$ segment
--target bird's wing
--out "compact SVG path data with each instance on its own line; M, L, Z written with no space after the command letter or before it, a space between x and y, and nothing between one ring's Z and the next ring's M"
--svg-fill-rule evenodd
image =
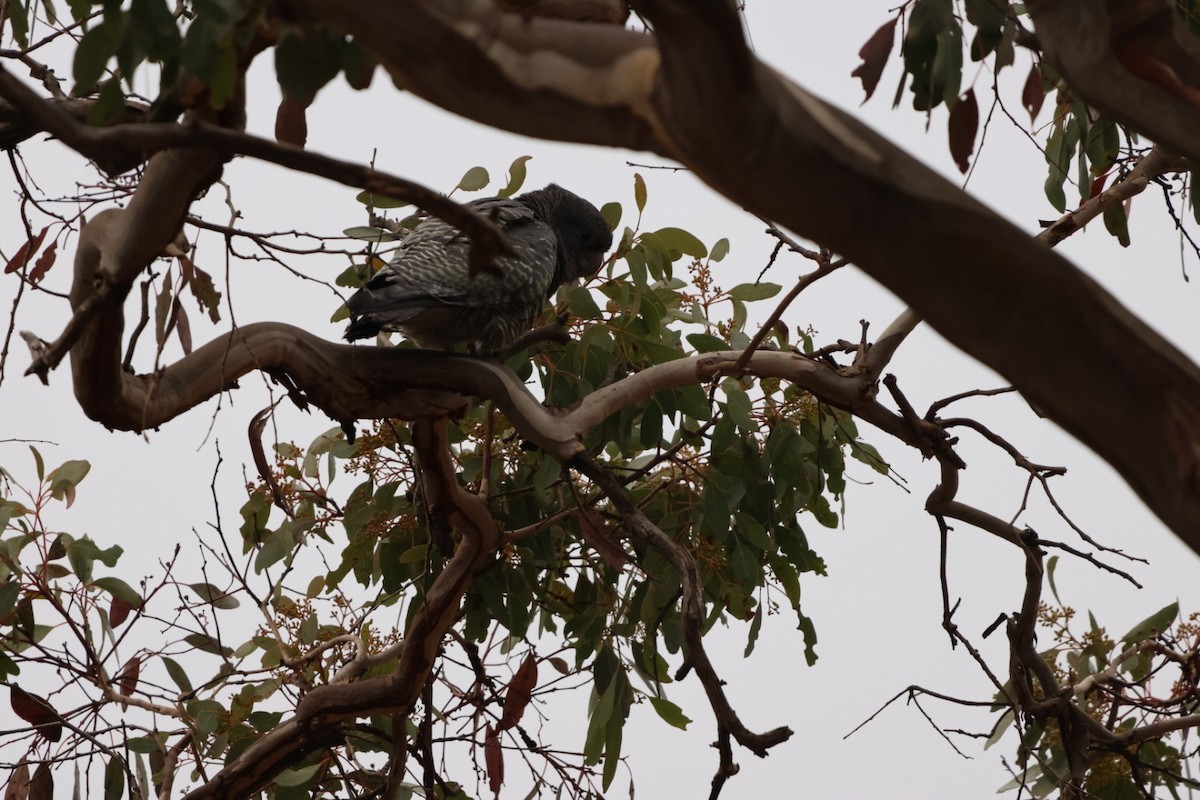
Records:
M470 202L472 209L490 218L500 229L512 253L496 260L503 276L484 273L470 276L468 262L470 240L467 235L437 218L426 219L403 240L387 265L348 303L352 314L415 311L440 305L463 306L485 306L532 302L544 296L553 272L556 255L556 241L550 227L538 220L526 205L499 197Z

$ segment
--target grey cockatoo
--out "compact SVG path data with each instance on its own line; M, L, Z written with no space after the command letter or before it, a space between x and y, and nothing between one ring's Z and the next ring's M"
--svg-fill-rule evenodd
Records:
M496 260L501 275L482 273L470 276L468 266L469 238L437 217L426 219L404 238L387 265L347 301L351 322L345 335L348 340L367 338L382 331L398 331L422 348L447 350L460 343L471 343L479 353L500 353L531 328L549 297L561 284L597 273L613 240L609 227L593 204L554 184L513 198L489 198L472 201L466 205L497 224L511 253Z

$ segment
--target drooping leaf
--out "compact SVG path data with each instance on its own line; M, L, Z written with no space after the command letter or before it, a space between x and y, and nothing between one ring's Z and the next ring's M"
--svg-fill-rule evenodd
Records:
M7 263L5 269L6 274L15 272L25 267L29 259L39 250L50 226L46 226L31 240L24 242L10 258Z
M108 616L108 620L110 627L115 628L119 627L128 617L131 612L135 607L132 603L118 596L113 596L110 605Z
M537 659L531 651L525 658L509 683L505 696L503 707L503 714L498 726L498 731L502 731L512 727L520 721L531 699L533 690L536 686L537 680Z
M1106 208L1102 215L1106 230L1116 238L1122 247L1129 247L1131 242L1128 225L1125 203L1117 203Z
M1021 99L1022 105L1030 115L1030 123L1033 125L1046 97L1043 87L1043 78L1038 64L1034 62L1023 87Z
M498 729L489 724L485 730L484 754L489 786L494 796L498 798L500 790L504 782L504 767L503 752L501 747Z
M873 95L894 44L894 31L899 18L894 17L875 31L858 52L862 61L851 73L851 77L856 77L861 80L864 92L864 104Z
M311 98L301 98L294 94L285 91L277 108L274 131L276 140L282 143L304 148L307 140L308 129L307 124L307 110L311 103Z
M115 598L120 598L135 608L140 608L143 601L141 595L124 581L115 577L101 577L91 581L91 585L107 593Z
M137 687L141 668L141 658L135 655L128 661L116 677L117 682L121 692L126 697L131 696ZM122 702L123 709L127 708L127 702Z
M15 714L20 718L31 725L36 727L39 734L51 742L56 742L60 740L62 732L63 720L61 716L48 701L38 695L27 692L13 684L10 688L10 704Z
M950 152L960 172L966 173L970 165L970 158L973 153L979 122L979 110L973 89L968 89L967 93L956 101L949 114L948 129Z
M40 282L56 261L58 240L52 242L42 253L35 262L34 269L29 272L29 280L34 283Z

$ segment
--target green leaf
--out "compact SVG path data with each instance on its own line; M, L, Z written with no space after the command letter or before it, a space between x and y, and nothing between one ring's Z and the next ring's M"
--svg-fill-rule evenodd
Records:
M28 48L28 18L24 0L11 0L5 5L7 20L10 25L14 39L21 49Z
M48 477L52 496L56 499L61 500L65 499L68 508L72 505L75 495L75 486L83 480L90 470L90 463L82 460L71 460L64 463L50 473Z
M353 226L343 230L343 235L356 240L378 243L397 241L399 237L385 229L368 226Z
M1131 242L1126 211L1124 202L1120 202L1109 206L1103 211L1103 219L1106 230L1117 239L1121 247L1129 247Z
M600 210L602 216L608 225L611 231L615 231L619 224L622 216L622 207L620 203L616 202L604 203Z
M704 333L694 333L686 335L686 340L693 346L698 353L702 353L724 351L730 349L730 345L725 341L713 335Z
M14 609L20 595L21 588L19 580L14 579L6 582L0 586L0 619L6 618Z
M240 606L240 602L237 598L213 585L205 582L188 584L190 588L199 596L201 600L210 604L217 608L229 610Z
M307 29L286 31L275 48L275 64L278 83L285 93L292 95L302 102L310 102L321 88L341 72L345 39L329 31Z
M498 196L503 197L510 197L518 191L524 184L526 177L526 163L533 157L529 156L521 156L514 160L510 165L508 171L508 182L506 186L498 192Z
M276 777L275 782L277 785L287 787L297 787L307 785L313 778L322 764L318 763L310 766L290 769L284 771Z
M196 649L205 652L213 654L226 656L231 655L231 651L227 648L222 647L216 639L203 633L192 633L184 637L184 641Z
M719 262L723 260L730 250L730 244L728 238L720 238L713 246L709 254L710 261Z
M671 251L677 251L696 258L704 258L708 253L707 248L699 239L689 232L676 227L665 227L654 232Z
M647 199L647 189L643 177L638 173L634 173L634 188L635 204L640 215L644 210Z
M125 781L125 765L123 759L119 756L113 756L106 765L104 776L104 800L120 800L124 793Z
M295 542L291 531L282 526L264 541L255 560L254 568L256 573L260 573L267 568L287 557L291 552Z
M471 168L465 173L456 186L456 188L468 192L479 191L486 187L490 181L490 177L488 171L481 166L476 166Z
M91 582L92 586L126 602L135 608L140 608L144 600L138 592L121 579L113 577L100 577Z
M356 195L355 199L359 202L367 206L379 209L389 209L400 208L409 205L409 201L392 198L385 195L375 194L365 190Z
M39 451L31 445L29 448L34 458L35 462L36 475L39 482L44 481L44 460Z
M355 39L350 39L346 43L342 56L342 71L348 84L354 89L361 91L369 88L378 63L372 52Z
M161 659L167 672L170 677L184 694L190 694L193 690L192 685L188 676L187 672L178 662L171 658L163 655Z
M115 56L122 39L120 27L105 20L85 32L76 48L73 69L76 85L74 92L78 97L91 92L104 73L109 60Z
M781 291L781 285L765 282L758 283L742 283L729 290L727 294L732 299L744 302L750 302L767 299L775 296Z
M1179 602L1175 601L1156 612L1136 625L1122 637L1122 642L1127 646L1139 643L1145 640L1166 632L1177 617L1179 610Z

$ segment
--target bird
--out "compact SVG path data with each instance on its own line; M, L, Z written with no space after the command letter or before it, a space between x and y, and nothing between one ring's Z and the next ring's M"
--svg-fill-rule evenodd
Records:
M500 355L531 328L550 297L562 284L597 274L612 243L612 230L593 204L556 184L509 198L496 197L479 199L464 204L497 225L511 254L497 258L498 273L469 274L469 237L441 219L431 217L418 224L399 244L388 264L346 302L351 320L344 337L350 341L371 337L382 331L398 331L422 349L448 351L465 342L479 355Z

